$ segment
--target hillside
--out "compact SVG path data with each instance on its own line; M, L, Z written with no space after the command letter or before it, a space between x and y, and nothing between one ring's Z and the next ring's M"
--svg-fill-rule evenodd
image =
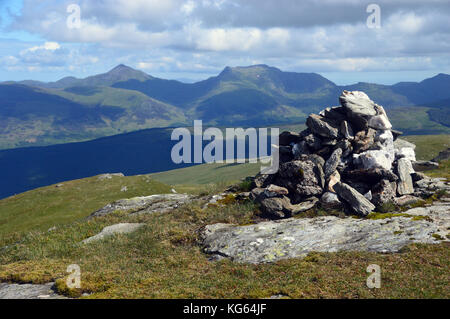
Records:
M85 217L109 201L118 199L169 191L170 187L155 181L162 178L175 184L186 183L187 175L198 179L192 181L198 183L222 181L224 176L246 177L252 168L238 165L203 165L149 176L115 177L108 179L92 178L65 182L59 187L54 186L42 188L0 201L0 248L0 281L37 284L56 281L55 288L58 293L73 297L94 298L266 298L277 295L286 298L447 298L450 293L448 289L449 245L444 242L431 245L413 244L406 247L399 254L381 254L370 252L311 253L304 258L293 258L277 262L257 265L236 263L228 259L212 262L198 244L199 238L198 231L206 225L217 223L233 223L241 225L252 223L257 207L249 203L232 201L224 206L213 205L203 209L203 203L193 203L167 213L130 215L120 212L86 221ZM100 232L106 226L124 222L146 224L135 233L119 235L86 245L81 241ZM65 284L67 265L77 263L82 269L82 290L69 290ZM381 289L366 289L367 267L372 262L383 268L383 283ZM414 137L420 154L427 154L429 145L433 143L433 152L437 151L441 136L435 140L430 137ZM215 193L221 190L208 184L206 188L198 185L196 191ZM125 192L120 192L124 185L129 189ZM202 171L206 178L198 176Z
M444 73L418 83L406 82L390 86L370 83L359 83L347 86L338 86L317 73L305 73L287 72L265 65L258 65L243 67L226 67L219 75L194 83L185 83L157 78L124 65L119 65L108 72L81 79L67 77L55 82L48 83L29 81L0 83L0 149L47 145L88 140L148 128L192 125L193 119L202 119L207 124L219 126L268 126L304 121L309 113L338 103L336 97L344 90L364 90L375 101L384 106L387 110L408 107L408 113L419 121L417 127L410 127L410 122L398 117L397 128L411 134L433 134L450 132L448 118L447 102L450 98L450 77Z

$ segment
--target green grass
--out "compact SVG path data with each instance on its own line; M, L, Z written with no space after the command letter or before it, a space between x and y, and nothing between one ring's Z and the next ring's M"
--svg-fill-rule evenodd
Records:
M312 253L304 259L290 259L270 264L254 265L238 264L228 260L210 262L199 246L199 231L203 226L220 222L240 224L248 224L258 218L258 210L253 204L246 202L228 201L224 207L210 205L205 210L201 201L180 207L170 213L133 216L119 213L86 221L80 219L115 199L169 192L172 184L179 191L216 193L225 186L258 172L260 164L208 164L161 173L100 181L95 177L63 183L63 187L48 186L0 201L0 247L10 245L0 250L0 281L40 283L56 281L59 292L77 298L84 292L92 294L84 298L263 298L280 293L290 298L450 298L448 269L450 269L450 251L448 243L429 245L412 244L397 254L382 254L366 252ZM147 225L132 234L115 236L87 245L79 244L83 240L98 233L103 227L121 222L141 222ZM444 148L444 135L423 137L406 137L417 144L417 153L428 157ZM82 277L82 290L69 290L65 284L67 265L80 264ZM366 285L368 264L379 264L382 270L381 289L368 289ZM437 171L431 171L426 174L441 176L449 173L449 161L445 161ZM128 186L128 193L119 192L123 186ZM51 232L46 231L55 224L59 226Z
M437 156L440 152L450 147L450 134L443 134L439 135L426 135L404 136L400 137L416 145L416 158L419 160L430 160Z
M191 185L195 186L209 184L213 183L230 184L237 182L241 179L248 176L254 176L259 172L261 165L260 163L250 163L240 164L236 163L232 164L220 163L212 163L208 164L198 165L190 167L152 174L150 176L154 179L166 184L173 185L182 185L186 186Z
M64 182L62 187L50 186L30 191L7 198L0 201L0 237L16 232L24 232L32 230L46 230L54 226L69 223L86 216L111 202L119 199L140 196L146 196L159 193L170 193L170 187L146 176L133 176L131 177L113 177L112 179L100 180L96 177ZM129 189L125 192L120 191L125 185Z
M435 122L431 120L429 115L427 112L431 109L426 107L400 107L387 110L388 115L391 122L394 128L403 131L408 134L450 134L450 128L439 123Z
M199 204L192 204L178 209L168 214L154 214L129 217L119 214L64 226L52 232L32 232L23 237L20 243L0 252L0 281L41 283L56 280L59 291L72 296L79 296L84 292L92 294L88 298L263 298L280 293L290 298L450 298L448 270L450 266L450 251L447 243L432 245L411 245L400 254L381 254L364 252L312 253L304 259L291 259L269 264L256 265L238 264L231 261L209 262L198 244L198 231L202 226L218 222L247 223L252 220L255 210L253 205L246 203L234 203L224 207L213 207L203 210ZM146 223L145 227L132 234L115 236L89 245L80 245L80 241L97 233L105 226L124 221ZM70 290L65 286L66 267L74 262L81 267L81 290ZM367 274L366 269L369 264L379 264L382 270L381 289L368 289L366 285Z

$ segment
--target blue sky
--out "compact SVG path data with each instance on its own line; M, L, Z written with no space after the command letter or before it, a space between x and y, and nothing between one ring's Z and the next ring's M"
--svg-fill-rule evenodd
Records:
M239 66L264 63L288 71L320 73L338 84L348 84L361 81L390 84L402 81L419 81L439 73L450 73L450 0L397 0L393 1L323 0L195 0L0 0L0 81L29 79L52 81L68 75L82 77L104 72L122 63L162 78L199 80L219 73L225 66ZM366 10L369 3L376 3L381 10L379 28L368 28L366 21L370 14ZM67 9L73 3L80 7L81 28L70 28L67 22L69 15Z

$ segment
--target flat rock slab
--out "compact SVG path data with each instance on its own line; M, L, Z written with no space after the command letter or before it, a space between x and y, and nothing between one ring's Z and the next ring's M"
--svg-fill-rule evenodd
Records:
M50 283L41 285L27 284L16 284L0 283L0 299L66 299L66 297L56 294L52 288L55 283Z
M100 233L94 236L88 238L82 241L84 244L103 239L103 238L117 234L121 234L130 233L135 231L145 225L146 224L140 223L120 223L118 224L117 224L105 227Z
M414 220L410 217L397 217L375 220L350 218L338 218L333 216L319 217L307 219L298 219L292 218L284 220L264 222L258 224L246 226L239 226L227 224L217 224L206 226L202 233L204 252L219 257L227 257L237 262L258 264L277 261L282 259L304 257L311 252L365 251L385 253L392 253L397 252L403 247L411 243L436 243L441 242L431 235L442 232L448 227L449 207L437 205L421 209L412 210L410 215L429 215L430 219Z
M88 219L95 217L99 217L107 215L117 211L134 211L134 213L149 213L160 212L164 213L176 208L179 206L192 200L195 196L184 194L157 194L152 196L129 198L131 199L123 199L109 204L100 209L89 216Z

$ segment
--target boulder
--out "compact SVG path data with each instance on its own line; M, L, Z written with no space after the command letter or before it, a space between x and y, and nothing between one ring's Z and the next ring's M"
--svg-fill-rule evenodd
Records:
M375 107L375 103L363 92L357 91L348 92L350 91L343 91L339 99L341 104L347 112L347 116L355 127L359 130L363 130L367 128L370 118L377 115L377 111Z
M350 205L354 212L360 215L365 216L372 212L375 208L375 206L361 194L353 188L346 184L341 182L334 184L334 189L340 198L341 198Z

